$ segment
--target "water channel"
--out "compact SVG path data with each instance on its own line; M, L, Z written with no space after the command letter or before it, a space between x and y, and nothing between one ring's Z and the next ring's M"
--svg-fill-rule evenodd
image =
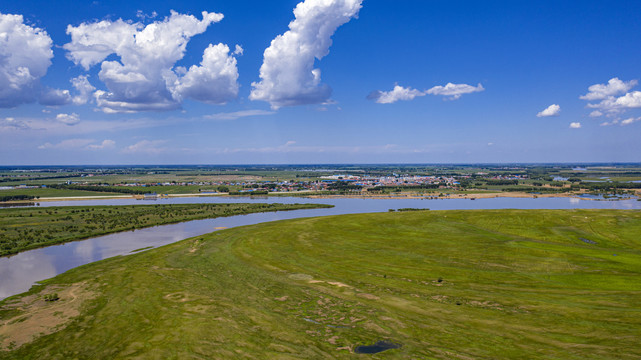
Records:
M296 197L234 198L217 196L215 197L194 197L162 199L154 201L127 199L40 202L39 207L63 206L132 205L203 203L318 203L335 205L333 208L260 213L193 221L124 232L27 251L13 256L0 258L0 299L26 291L36 282L57 275L75 267L114 256L131 254L134 250L150 247L157 247L192 237L216 231L216 228L229 228L279 220L307 217L373 212L386 212L390 209L409 208L425 208L433 210L476 209L641 209L641 202L634 199L613 201L584 200L576 198L514 198L466 199L359 199L349 198L327 199L312 199Z

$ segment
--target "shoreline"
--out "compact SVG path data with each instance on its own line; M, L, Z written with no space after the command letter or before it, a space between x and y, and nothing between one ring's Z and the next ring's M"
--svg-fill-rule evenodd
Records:
M288 193L278 192L273 192L266 195L260 195L269 197L298 196L302 198L319 199L347 198L356 199L449 199L468 199L473 200L477 199L500 198L575 198L585 200L595 200L599 201L606 200L612 201L619 200L626 200L617 198L609 199L596 199L580 195L589 195L582 193L534 194L522 192L503 192L481 193L457 194L445 194L442 196L411 194L401 195L361 194L347 195L303 195L309 191ZM94 195L91 196L44 197L37 199L5 202L0 204L14 205L42 202L65 201L100 200L123 199L131 199L146 200L138 195ZM200 193L196 194L169 194L160 196L156 199L173 198L206 197L217 196L239 198L250 196L236 195L231 196L225 193ZM641 192L635 192L635 196L639 197Z

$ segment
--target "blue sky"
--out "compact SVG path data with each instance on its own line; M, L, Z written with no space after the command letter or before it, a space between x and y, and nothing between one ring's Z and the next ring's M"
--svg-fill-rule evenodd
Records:
M641 3L637 1L392 1L376 0L218 1L151 2L99 1L26 1L0 5L0 165L76 164L422 163L535 162L641 162L641 71Z

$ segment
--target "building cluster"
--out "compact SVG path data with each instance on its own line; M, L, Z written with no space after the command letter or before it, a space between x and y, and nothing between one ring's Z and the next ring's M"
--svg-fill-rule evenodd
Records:
M85 181L67 181L67 185L100 186L133 187L196 186L203 187L201 192L254 191L284 192L299 191L321 191L346 189L354 191L385 187L419 187L424 186L428 188L456 188L464 181L485 179L486 180L519 180L528 179L527 175L511 175L489 176L485 173L477 173L473 175L434 176L393 174L382 176L340 174L320 177L316 180L306 180L258 181L210 181L160 182L140 182L109 184L98 184ZM31 188L40 186L31 186L21 185L1 188L2 189ZM161 188L150 190L162 192Z

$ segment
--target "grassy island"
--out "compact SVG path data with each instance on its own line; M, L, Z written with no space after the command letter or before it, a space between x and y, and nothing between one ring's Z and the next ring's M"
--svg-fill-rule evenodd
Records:
M328 205L302 204L242 204L179 204L157 205L101 206L83 206L12 208L0 209L0 256L8 255L31 249L118 232L186 221L260 212L332 207Z

